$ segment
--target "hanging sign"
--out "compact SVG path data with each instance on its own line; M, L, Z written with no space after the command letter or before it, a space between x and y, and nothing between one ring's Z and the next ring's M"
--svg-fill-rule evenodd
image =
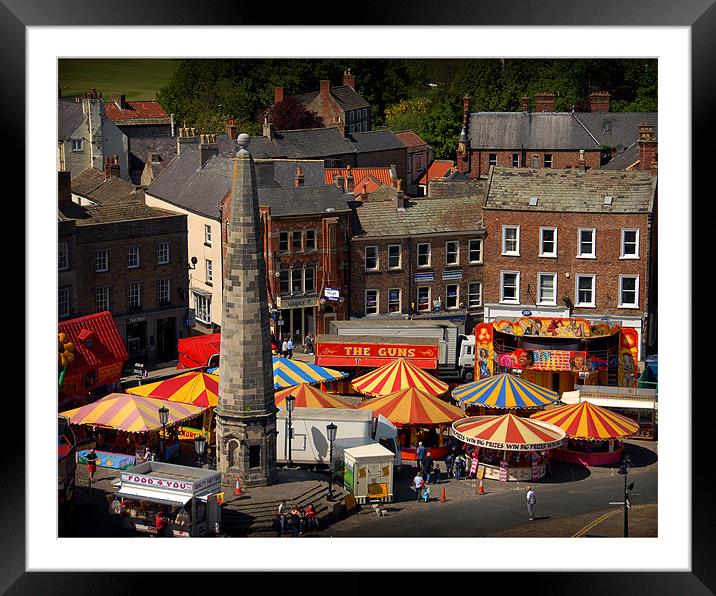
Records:
M338 289L330 288L325 288L324 295L328 300L335 301L339 300L340 296L340 292Z

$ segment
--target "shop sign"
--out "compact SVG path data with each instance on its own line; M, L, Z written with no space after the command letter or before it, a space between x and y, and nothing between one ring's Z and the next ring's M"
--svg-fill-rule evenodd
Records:
M463 275L463 270L445 270L442 274L442 280L461 280Z
M432 282L434 279L434 272L422 272L418 273L415 273L415 278L414 278L416 282Z
M370 499L375 499L386 498L388 495L388 488L386 483L378 483L374 484L367 484L367 494Z
M339 300L340 296L340 291L336 289L332 288L326 288L324 292L324 295L328 300L335 301Z
M318 300L316 296L310 297L303 297L289 298L277 297L277 304L279 308L285 309L309 307L314 307L318 305Z
M500 460L500 464L499 481L503 482L507 482L508 480L508 462L504 460Z
M183 427L185 426L179 428L178 439L181 440L193 440L199 436L204 436L208 440L208 433L201 429L194 428L190 427Z
M209 485L220 482L221 474L216 474L206 479L195 482L180 480L176 480L169 478L161 478L133 473L121 473L121 483L126 484L137 485L167 490L189 494L196 492Z
M344 343L339 344L333 343L325 343L317 345L317 356L369 357L378 358L403 358L438 359L438 346L422 345L418 346L409 344L390 344Z
M128 322L131 324L143 322L147 321L145 316L136 316L134 317L130 317Z

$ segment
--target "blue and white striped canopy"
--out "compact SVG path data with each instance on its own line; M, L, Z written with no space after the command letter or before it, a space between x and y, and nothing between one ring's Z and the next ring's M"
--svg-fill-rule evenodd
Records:
M520 408L538 408L559 400L559 394L555 392L510 374L505 373L486 378L470 383L456 387L452 392L454 398L465 405L471 405L505 409Z
M347 377L348 373L317 365L281 357L273 357L273 380L275 389L282 389L304 383L316 383L336 380ZM220 367L206 371L219 375L221 374Z

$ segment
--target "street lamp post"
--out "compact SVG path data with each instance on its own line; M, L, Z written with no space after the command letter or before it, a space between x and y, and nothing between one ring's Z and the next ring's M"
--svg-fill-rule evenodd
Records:
M198 435L194 440L195 451L196 451L198 458L198 467L201 468L203 463L203 459L206 449L206 445L207 441L203 435Z
M628 502L629 491L633 489L634 484L627 485L628 473L629 468L631 465L629 454L625 454L620 465L619 474L624 475L624 521L623 536L628 538L628 518L629 500Z
M328 500L331 501L333 497L332 492L332 482L333 460L333 444L335 440L337 431L337 426L333 422L326 426L327 431L327 435L329 443L329 472L328 495Z
M158 409L160 421L162 425L162 432L160 442L160 448L162 461L166 461L165 444L165 428L168 420L169 409L163 406Z
M295 406L295 397L291 395L286 397L286 407L288 414L288 428L287 432L288 444L288 456L287 467L293 467L291 446L292 448L292 437L293 433L292 428L292 421L291 416Z

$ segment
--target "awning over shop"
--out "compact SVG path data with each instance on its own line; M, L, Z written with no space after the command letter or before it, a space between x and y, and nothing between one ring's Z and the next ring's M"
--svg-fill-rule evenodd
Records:
M184 505L192 499L192 495L177 493L172 493L168 491L159 491L151 489L145 489L133 486L131 487L123 487L114 495L121 498L126 498L136 500L150 500L156 503L174 506L177 505Z

